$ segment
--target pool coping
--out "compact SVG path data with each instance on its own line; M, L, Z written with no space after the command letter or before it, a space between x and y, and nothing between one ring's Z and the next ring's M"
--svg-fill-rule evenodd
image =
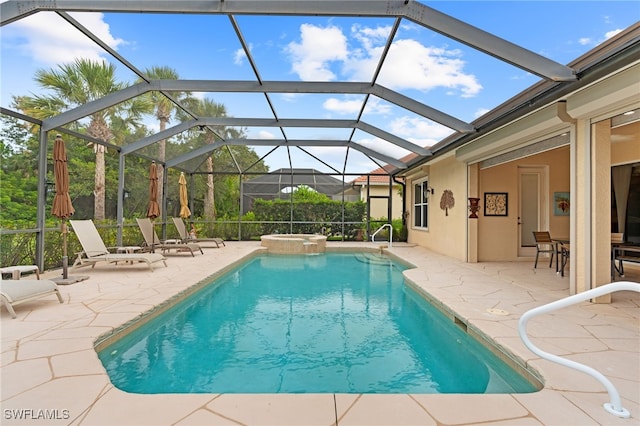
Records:
M609 399L600 384L580 373L560 368L531 354L518 338L513 325L524 310L566 295L568 282L546 268L535 270L527 263L491 263L467 264L419 247L396 244L389 251L420 267L405 271L410 278L466 319L468 323L493 337L542 373L547 382L541 391L529 394L202 394L137 395L118 390L110 383L93 347L96 338L138 316L147 309L186 289L185 279L195 283L210 275L211 268L221 270L259 248L256 243L231 243L226 248L206 250L204 256L170 256L168 268L160 268L152 273L135 267L105 266L91 270L91 278L83 283L61 287L66 304L44 299L21 306L15 321L2 311L2 406L5 410L42 407L69 408L71 418L54 420L50 424L207 424L284 425L316 424L325 425L390 424L470 424L498 422L505 424L588 424L627 425L635 421L616 418L605 412L601 405ZM634 296L619 295L611 305L586 303L530 326L532 340L603 370L620 390L624 405L636 420L640 409L640 381L637 363L640 338L637 328L640 300ZM500 317L486 313L488 307L509 310L510 316ZM339 249L361 248L367 244L339 244ZM31 424L24 421L4 418L3 424ZM55 271L43 277L55 276Z

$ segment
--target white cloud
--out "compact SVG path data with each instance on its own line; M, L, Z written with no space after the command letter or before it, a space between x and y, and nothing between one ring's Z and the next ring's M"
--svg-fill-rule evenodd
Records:
M350 115L358 114L361 110L364 99L360 96L356 98L352 96L345 96L344 99L332 98L327 99L323 104L323 108L330 112L345 115L352 114ZM380 98L372 96L368 99L364 113L369 114L385 115L391 112L391 106L387 103L383 103Z
M365 51L370 52L375 45L385 44L391 30L391 26L379 26L375 28L363 27L360 25L353 25L351 29L353 35L355 39L361 42Z
M607 40L613 37L623 31L622 29L614 29L616 30L609 31L606 33L605 34L605 40Z
M300 43L290 42L286 49L292 60L292 69L303 81L329 81L333 80L337 77L330 69L330 63L336 61L343 61L347 59L347 42L346 38L340 29L334 26L330 26L325 28L308 24L304 24L300 26L301 39Z
M452 130L445 126L425 119L414 117L403 116L393 120L390 124L391 132L398 136L408 140L422 147L429 146L451 134Z
M346 79L357 81L370 81L377 66L391 27L377 27L373 28L357 25L351 26L352 45L348 45L348 40L340 28L333 26L324 28L304 23L300 28L300 42L291 42L286 49L292 60L292 69L303 80L328 81L336 79L336 73L341 72ZM451 94L459 94L464 97L476 96L483 89L474 75L464 71L465 62L461 58L461 51L426 46L413 39L400 39L392 44L378 80L379 83L395 90L414 89L426 91L439 87L449 88Z
M275 139L275 135L272 133L268 131L264 130L260 130L257 134L257 138L262 139Z
M598 45L615 36L624 30L622 29L617 29L606 32L602 38L598 40L588 37L583 37L577 40L579 44L585 46L594 46Z
M242 65L244 61L247 57L246 52L241 47L234 52L233 63L236 65Z
M482 88L473 74L468 74L463 71L465 63L460 58L461 52L457 51L425 46L414 40L405 39L394 42L391 47L379 78L380 83L393 89L411 89L428 90L438 87L444 87L461 92L463 97L472 97L479 93Z
M355 141L357 144L385 155L394 158L399 159L407 155L411 151L409 151L394 144L392 144L384 140L377 138L363 138Z
M22 19L12 24L12 29L19 31L19 38L24 41L18 46L24 54L30 57L37 62L48 65L53 65L71 62L77 58L100 60L106 56L104 51L92 41L60 18L49 13L38 13ZM73 13L73 17L113 49L126 42L121 39L113 37L102 13Z
M335 98L328 98L323 104L323 106L326 110L340 114L357 114L361 110L363 102L362 98L354 99L346 99L342 100Z
M474 114L474 118L476 118L480 117L485 114L489 112L490 110L491 109L483 108L479 108Z
M365 114L378 114L382 115L389 114L392 109L390 103L383 103L380 98L376 97L370 97L365 108Z

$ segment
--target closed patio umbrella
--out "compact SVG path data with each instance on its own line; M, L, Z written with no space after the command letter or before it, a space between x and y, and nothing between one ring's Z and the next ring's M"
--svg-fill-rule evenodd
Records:
M157 200L158 194L158 181L157 166L155 161L151 163L149 177L149 200L147 212L147 217L151 219L152 225L154 227L154 221L160 214L160 210L159 205ZM153 240L151 249L155 253L154 246L155 242Z
M187 185L186 179L183 172L181 172L179 179L180 210L180 214L179 214L181 218L185 219L191 216L191 212L188 206L188 197L187 188L186 183Z
M179 215L182 219L186 219L191 216L191 212L188 206L188 201L187 182L183 172L181 172L179 179L179 185L180 207L180 211Z
M58 133L54 142L53 154L54 166L55 190L55 195L53 200L51 214L61 220L61 231L63 235L63 257L62 261L63 267L63 271L62 280L56 281L60 284L68 284L86 279L89 277L81 277L77 279L71 279L68 275L68 265L67 242L68 227L66 221L75 211L69 193L69 177L65 142Z
M51 213L64 221L74 213L74 211L69 193L69 176L68 171L66 150L64 142L61 135L57 135L54 144L53 155L54 165L55 187L56 194L53 200L52 209Z

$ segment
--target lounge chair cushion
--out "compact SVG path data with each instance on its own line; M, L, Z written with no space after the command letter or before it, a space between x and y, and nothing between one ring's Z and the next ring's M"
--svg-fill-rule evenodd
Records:
M3 303L13 318L17 318L14 308L15 305L49 295L56 294L60 303L64 303L56 283L50 280L43 279L39 280L0 280L0 295Z

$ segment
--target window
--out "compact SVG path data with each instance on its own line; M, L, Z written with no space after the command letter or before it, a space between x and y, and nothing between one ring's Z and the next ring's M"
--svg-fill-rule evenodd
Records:
M428 181L424 179L424 181L414 184L414 195L413 199L414 207L414 227L427 228L428 226L428 195L429 191L428 186Z

